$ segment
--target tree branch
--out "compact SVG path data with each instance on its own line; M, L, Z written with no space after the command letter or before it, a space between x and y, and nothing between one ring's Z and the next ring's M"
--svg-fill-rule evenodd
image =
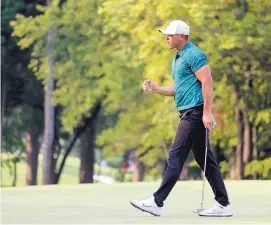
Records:
M55 172L54 183L56 184L59 182L60 176L63 170L65 163L66 160L72 149L74 145L77 140L86 129L93 121L94 117L95 119L96 117L99 112L101 108L102 102L101 100L98 100L94 106L91 111L91 116L84 119L82 125L74 129L74 135L73 135L69 138L69 142L68 146L65 151L65 153L60 166L57 172Z

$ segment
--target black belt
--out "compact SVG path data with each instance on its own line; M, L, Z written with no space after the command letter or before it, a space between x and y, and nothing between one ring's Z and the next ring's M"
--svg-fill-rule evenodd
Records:
M186 109L178 111L181 113L179 114L181 114L187 111L188 110L197 109L195 110L199 109L197 110L203 110L204 105L203 104L198 106L197 106Z

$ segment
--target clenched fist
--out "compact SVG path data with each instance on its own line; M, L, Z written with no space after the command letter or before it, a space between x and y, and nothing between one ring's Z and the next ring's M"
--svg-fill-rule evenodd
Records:
M146 79L145 81L144 79L143 85L143 89L144 91L153 92L155 86L152 80L148 79Z

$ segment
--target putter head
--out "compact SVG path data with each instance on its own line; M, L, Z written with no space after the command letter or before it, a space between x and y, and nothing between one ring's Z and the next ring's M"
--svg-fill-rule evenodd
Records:
M204 208L200 208L199 209L195 209L194 208L193 213L199 213L205 210Z

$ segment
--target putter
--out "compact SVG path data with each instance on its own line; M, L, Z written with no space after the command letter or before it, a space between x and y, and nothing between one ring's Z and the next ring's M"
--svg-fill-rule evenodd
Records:
M205 153L204 168L203 182L202 191L202 195L201 208L200 208L193 210L193 213L197 213L201 212L205 210L203 207L204 201L204 193L205 187L206 175L205 177L206 171L206 163L207 159L208 143L208 128L205 128Z

